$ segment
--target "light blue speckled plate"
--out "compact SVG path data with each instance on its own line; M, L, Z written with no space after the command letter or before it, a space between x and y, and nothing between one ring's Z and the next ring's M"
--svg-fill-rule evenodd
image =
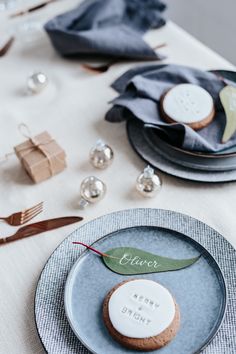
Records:
M152 353L165 354L188 354L199 353L211 340L215 335L223 319L226 307L226 288L223 276L219 267L214 259L206 249L194 240L178 232L154 226L140 226L120 230L106 236L94 243L94 247L104 252L112 248L123 246L136 247L160 255L175 258L190 258L201 254L203 255L197 263L190 267L179 271L128 277L116 274L107 269L103 263L101 257L89 251L85 251L79 258L70 271L66 284L64 301L67 317L74 332L80 340L92 353L101 354L113 354L136 353L123 347L114 341L105 328L102 318L102 303L108 291L121 281L131 278L142 278L151 279L161 283L170 290L180 307L181 315L181 325L180 330L175 339L168 345L160 350L155 351Z

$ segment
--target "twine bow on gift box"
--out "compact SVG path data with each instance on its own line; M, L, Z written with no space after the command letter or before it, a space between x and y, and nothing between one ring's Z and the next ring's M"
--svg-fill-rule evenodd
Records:
M55 142L55 140L51 138L47 141L43 143L42 142L38 142L37 140L32 134L29 127L24 123L21 123L18 128L19 128L20 133L27 139L31 142L32 146L27 147L18 149L18 153L21 153L25 151L25 155L18 155L20 159L20 160L24 165L24 161L23 158L28 154L30 154L33 150L37 150L41 152L47 159L49 164L50 175L53 176L54 174L53 162L52 158L56 158L59 162L64 163L63 160L59 159L54 153L54 155L50 155L48 151L46 150L45 146L53 142Z
M65 153L55 140L51 138L47 132L43 132L35 137L34 138L29 128L26 124L22 123L17 127L22 135L28 140L14 148L15 152L6 154L2 161L3 162L7 160L11 155L16 154L23 166L34 182L38 183L62 171L66 166L65 157L66 157ZM43 166L45 159L43 161L38 154L30 156L33 152L40 152L46 159L48 163L48 166ZM41 170L37 169L38 165L42 165Z

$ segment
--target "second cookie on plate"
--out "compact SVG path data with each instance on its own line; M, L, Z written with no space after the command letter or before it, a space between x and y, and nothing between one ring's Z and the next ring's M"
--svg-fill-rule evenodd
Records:
M194 130L198 130L203 128L210 124L214 118L215 114L215 109L213 99L211 95L206 90L199 86L191 84L180 84L175 86L163 95L160 104L160 109L163 119L169 123L180 123L185 124L189 126Z
M178 306L170 292L162 285L154 281L143 279L133 279L121 283L115 286L107 295L104 301L103 308L103 318L106 326L111 336L118 342L125 347L141 351L149 351L159 349L168 344L176 335L180 325L180 312Z

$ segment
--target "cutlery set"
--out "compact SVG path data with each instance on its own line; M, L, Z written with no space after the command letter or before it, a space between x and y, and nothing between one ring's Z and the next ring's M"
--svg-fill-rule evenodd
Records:
M13 235L6 237L0 238L0 246L4 245L4 244L39 234L44 232L49 231L65 226L84 220L82 217L72 216L67 217L62 217L51 219L45 220L24 226L20 227ZM43 202L41 202L32 207L19 212L17 212L7 217L0 217L0 220L4 221L8 224L12 226L19 226L25 224L34 218L38 215L43 211Z

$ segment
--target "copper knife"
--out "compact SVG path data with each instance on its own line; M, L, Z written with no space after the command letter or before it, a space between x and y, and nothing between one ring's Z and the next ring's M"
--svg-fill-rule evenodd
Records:
M14 36L11 36L6 42L0 49L0 57L2 57L7 54L7 53L10 49L12 46L15 39Z
M19 11L10 15L11 19L12 18L24 15L28 13L36 11L45 7L51 3L55 2L56 1L58 0L46 0L40 3Z
M17 232L11 236L2 238L0 240L0 246L4 244L35 235L48 231L52 230L68 225L84 220L83 219L82 217L71 216L69 217L63 217L52 219L42 221L27 225L20 228L19 228Z

